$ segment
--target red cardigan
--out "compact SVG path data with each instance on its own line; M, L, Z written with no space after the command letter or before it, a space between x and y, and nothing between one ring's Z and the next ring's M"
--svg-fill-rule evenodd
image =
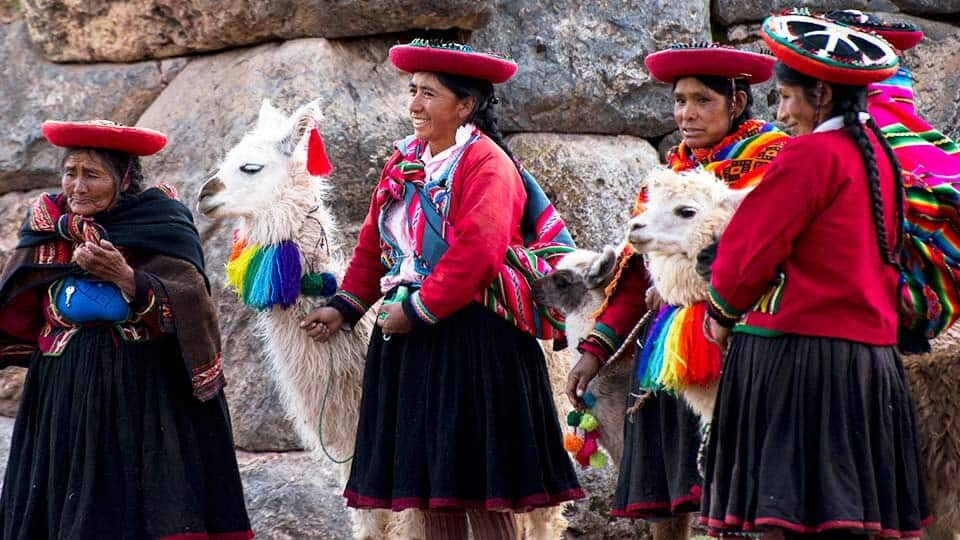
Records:
M855 142L843 129L799 136L786 145L759 185L745 199L721 238L717 258L713 265L709 309L714 318L729 325L753 307L735 331L771 336L785 333L836 338L876 345L894 345L897 341L897 310L898 272L880 259L865 168ZM878 166L888 245L892 247L895 239L894 182L889 162L873 134L868 132Z
M416 326L431 324L464 308L492 283L502 268L508 245L523 244L520 226L526 195L522 180L514 164L502 149L485 134L466 149L452 177L451 199L448 217L451 232L447 239L449 247L418 290L403 303L404 311ZM382 208L376 203L376 188L368 212L360 231L358 241L340 288L330 305L341 311L348 322L355 323L374 302L381 297L380 279L387 270L381 262L379 219ZM380 182L389 182L386 176L389 166L397 160L396 152L381 174Z

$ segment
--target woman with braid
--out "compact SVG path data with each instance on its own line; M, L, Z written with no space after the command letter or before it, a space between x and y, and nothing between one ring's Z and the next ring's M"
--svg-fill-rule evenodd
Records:
M771 56L711 44L675 46L649 55L644 61L654 79L673 86L674 115L683 139L669 154L667 165L677 172L703 166L736 189L750 188L758 183L788 137L771 124L751 117L752 95L750 85L770 80L775 59ZM649 399L624 425L624 452L611 514L619 517L652 520L655 539L689 537L689 516L700 506L701 480L697 465L698 451L701 445L700 424L696 415L676 397L662 392ZM645 294L655 303L655 291L648 282L641 256L628 254L622 255L619 269L593 331L579 346L581 358L568 377L568 395L573 403L580 404L578 395L643 316L647 308ZM634 212L641 212L646 199L645 193L640 191ZM638 379L633 378L631 392L637 392Z
M313 311L302 323L306 332L320 341L354 324L378 298L385 297L367 352L354 460L344 495L352 508L427 509L427 539L476 538L486 540L515 540L513 514L584 497L564 448L542 351L536 337L553 338L550 322L533 306L526 275L541 275L550 268L538 253L570 252L572 243L562 221L530 177L512 157L497 127L493 84L507 81L518 68L510 59L478 52L460 44L417 41L391 48L390 61L410 76L408 108L414 134L394 144L395 151L383 170L341 287L329 306Z
M779 118L798 136L786 144L761 183L745 199L722 236L712 270L707 334L724 345L734 329L725 359L706 457L706 479L701 520L717 535L763 532L771 537L819 534L840 538L854 533L894 537L917 537L929 519L913 405L897 349L899 261L903 197L898 162L874 121L866 113L866 85L892 76L898 65L896 51L880 37L806 15L792 14L765 19L761 30L765 41L780 61L775 68L780 96Z

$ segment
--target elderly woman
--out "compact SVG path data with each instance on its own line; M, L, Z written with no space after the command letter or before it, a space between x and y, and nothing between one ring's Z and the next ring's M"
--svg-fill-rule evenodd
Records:
M675 171L682 171L700 167L715 174L734 189L745 189L757 185L787 139L786 135L769 123L753 118L751 85L770 80L775 59L770 56L713 44L675 45L645 58L646 66L656 80L673 86L674 116L682 137L680 144L669 152L666 164ZM699 419L680 399L662 392L647 401L624 426L624 453L611 514L619 517L652 519L654 538L683 538L689 535L689 515L699 509L702 488L696 460L701 443ZM578 405L582 391L646 311L645 292L655 310L661 301L650 285L640 256L624 254L616 279L608 289L606 300L593 331L579 346L581 358L569 374L567 390L571 401ZM646 192L640 191L634 213L643 212ZM637 393L638 379L635 375L631 391ZM642 351L638 351L635 360L639 364Z
M894 75L898 65L896 50L880 37L803 14L769 17L761 27L762 36L779 61L775 69L780 100L778 117L796 134L767 172L764 182L746 197L722 236L713 268L709 305L710 332L722 343L733 333L720 382L707 458L702 522L716 535L763 532L771 538L817 533L838 539L857 534L887 537L918 537L929 518L914 408L897 347L899 294L904 198L900 166L877 123L867 113L867 85ZM777 306L762 310L753 307L773 284Z
M46 122L41 129L50 143L67 148L61 161L62 193L42 194L29 210L16 249L0 277L0 362L29 367L0 498L0 535L5 539L246 539L252 537L234 452L228 409L224 398L218 325L203 269L203 253L188 209L173 198L170 186L144 189L139 156L153 154L163 148L167 138L158 132L97 121L72 123Z
M468 525L477 539L514 539L513 512L554 505L584 496L564 449L542 352L537 341L529 290L504 263L508 250L515 253L524 243L526 216L544 200L524 180L497 127L493 84L508 80L517 68L512 61L455 44L418 41L391 49L390 59L399 69L412 74L409 84L409 113L415 134L395 144L395 153L383 171L341 288L329 306L311 313L303 323L306 331L320 340L354 322L381 296L386 296L367 354L355 456L345 494L349 507L402 510L411 507L427 509L427 538L467 538ZM565 230L553 240L568 239Z

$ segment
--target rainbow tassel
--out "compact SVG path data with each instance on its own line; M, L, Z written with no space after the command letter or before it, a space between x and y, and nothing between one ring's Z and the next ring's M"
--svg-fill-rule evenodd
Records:
M244 239L235 236L234 244L230 259L226 266L227 281L240 300L250 307L260 310L269 309L277 305L284 309L293 305L301 293L302 264L299 247L293 241L284 241L270 246L247 245Z
M643 351L637 369L637 378L640 388L650 390L664 390L675 394L683 391L692 384L703 385L712 383L719 377L720 365L720 350L716 345L707 341L702 331L703 320L706 315L705 304L701 303L681 308L673 306L663 308L654 323L644 345Z

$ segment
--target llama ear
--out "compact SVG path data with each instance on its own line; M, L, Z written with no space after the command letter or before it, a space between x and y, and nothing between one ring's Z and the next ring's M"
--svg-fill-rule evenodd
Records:
M597 259L592 262L585 276L585 280L588 288L593 289L605 286L616 270L617 264L617 251L610 245L604 247L603 251Z
M308 131L313 129L318 125L319 112L316 100L302 106L293 113L290 118L288 132L281 142L280 150L287 155L292 154L293 150L297 147L308 133Z
M269 99L265 98L261 103L257 121L257 128L272 127L276 127L284 121L286 120L285 116L278 111L275 107L273 107Z
M742 189L736 190L730 189L726 189L726 193L723 194L720 203L720 207L730 211L735 211L737 208L752 189Z

